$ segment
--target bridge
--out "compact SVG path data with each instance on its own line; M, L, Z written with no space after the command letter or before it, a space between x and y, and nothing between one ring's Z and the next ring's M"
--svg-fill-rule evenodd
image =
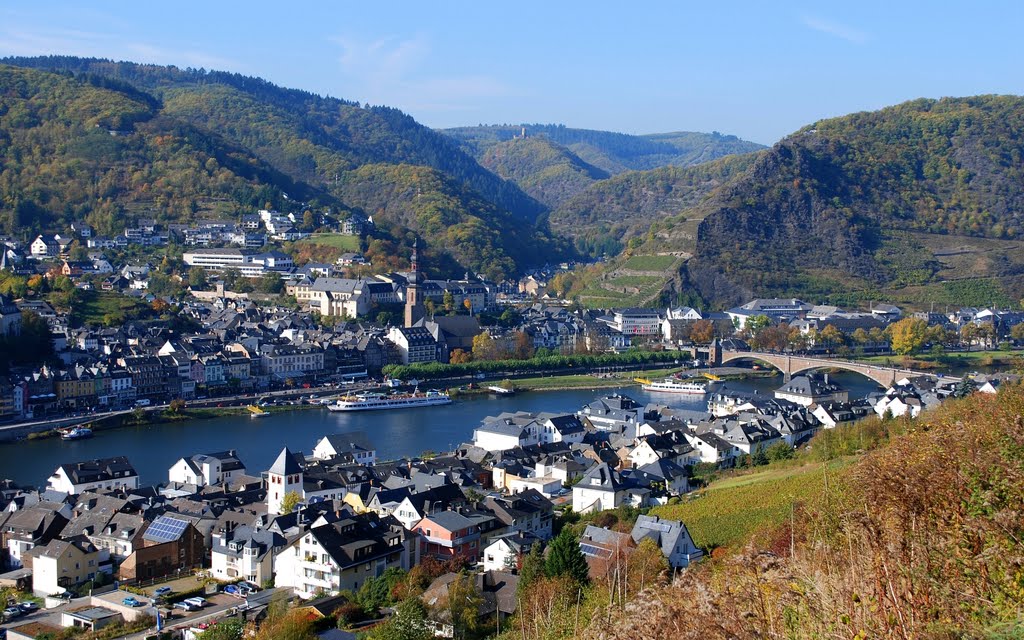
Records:
M735 351L716 349L714 353L716 366L733 361L752 360L768 364L782 372L787 382L794 375L813 370L826 368L850 371L872 379L884 387L888 387L901 378L923 376L937 378L937 374L912 370L884 367L871 364L854 362L836 359L818 358L796 355L742 351ZM946 377L947 379L956 380L956 378Z

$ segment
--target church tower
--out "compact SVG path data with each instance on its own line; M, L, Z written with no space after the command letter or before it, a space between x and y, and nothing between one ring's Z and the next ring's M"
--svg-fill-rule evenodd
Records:
M422 278L419 271L418 256L418 237L414 242L411 259L411 272L407 281L404 326L411 327L423 317L425 313L423 303L420 297L419 286Z
M284 448L268 471L267 476L267 503L268 513L272 515L280 515L282 502L288 493L295 492L300 498L304 498L303 472L294 455L288 448Z

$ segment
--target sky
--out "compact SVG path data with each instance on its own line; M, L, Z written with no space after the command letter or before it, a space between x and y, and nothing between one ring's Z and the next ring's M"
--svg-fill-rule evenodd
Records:
M1019 44L1024 2L954 2L930 0L820 2L571 1L469 2L437 0L238 2L227 0L151 2L7 0L0 5L0 56L64 54L233 71L325 95L399 108L432 128L485 124L548 123L637 134L676 131L716 131L767 144L820 119L926 97L1024 93L1024 49Z

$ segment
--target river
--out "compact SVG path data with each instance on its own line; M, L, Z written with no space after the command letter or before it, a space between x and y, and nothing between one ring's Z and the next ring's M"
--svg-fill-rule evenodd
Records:
M260 419L251 419L247 415L129 427L99 432L91 439L76 441L46 439L0 444L0 479L7 478L25 485L44 486L49 475L61 464L125 454L137 469L143 484L166 483L168 468L182 456L235 449L253 476L269 467L283 447L308 453L323 435L362 431L376 448L379 460L418 455L425 451L446 451L472 439L473 430L486 417L506 411L573 412L595 399L615 392L611 389L530 392L508 397L478 396L460 398L446 406L378 412L333 413L317 408L276 413ZM641 403L650 402L697 409L706 407L703 397L648 393L633 385L620 391ZM831 377L850 391L850 398L860 397L877 388L872 381L852 373L838 373ZM729 388L768 393L782 384L781 376L728 382Z

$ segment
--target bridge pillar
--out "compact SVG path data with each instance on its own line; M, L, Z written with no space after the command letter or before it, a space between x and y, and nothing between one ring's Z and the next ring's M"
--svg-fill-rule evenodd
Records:
M792 373L792 356L785 356L785 365L783 369L784 379L784 383L787 383L791 381Z
M717 367L722 365L722 345L717 337L713 339L709 349L709 358L710 362L713 366Z

